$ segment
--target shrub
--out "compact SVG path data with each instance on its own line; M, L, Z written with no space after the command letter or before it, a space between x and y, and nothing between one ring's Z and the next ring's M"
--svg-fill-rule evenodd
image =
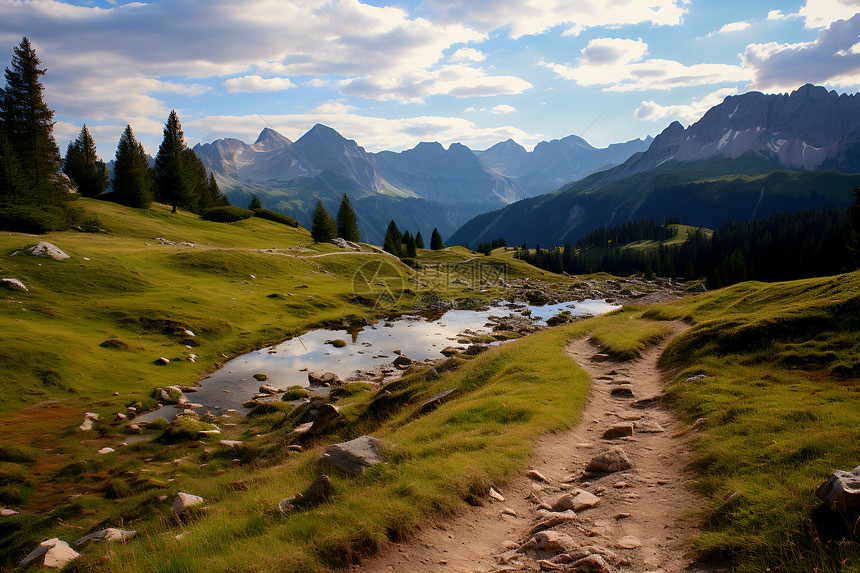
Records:
M234 222L250 218L254 216L254 212L249 210L234 206L219 206L208 209L202 213L201 217L206 220L217 222Z
M0 229L7 231L40 234L51 231L68 229L75 223L79 213L71 209L53 205L7 205L0 205Z
M310 396L310 391L300 386L291 386L284 394L282 398L283 401L293 401L305 398Z
M299 226L297 221L293 217L274 211L267 209L260 208L253 211L254 216L290 226L296 228Z

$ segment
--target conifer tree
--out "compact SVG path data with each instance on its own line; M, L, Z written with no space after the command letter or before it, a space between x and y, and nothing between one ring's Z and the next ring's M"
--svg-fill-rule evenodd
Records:
M416 234L415 238L416 248L419 249L424 249L425 247L424 241L420 231Z
M256 195L254 195L249 205L248 209L251 210L261 209L262 207L261 201L259 199Z
M854 187L853 192L856 199L854 204L850 207L849 211L852 229L852 245L854 257L855 267L860 267L860 187Z
M415 258L417 255L416 241L414 237L408 232L406 232L403 239L405 248L405 256L408 257Z
M185 176L186 186L188 190L188 197L184 207L195 213L199 213L216 205L217 197L210 197L209 192L209 176L203 163L192 149L186 147L183 151L181 156L182 162L182 170Z
M439 250L445 248L441 235L436 227L434 229L431 236L431 250Z
M114 166L111 197L117 202L124 205L140 208L148 208L153 200L152 185L149 167L149 161L142 145L135 138L131 126L127 125L119 141Z
M0 121L9 144L14 151L29 197L20 199L25 202L56 203L66 198L62 189L55 181L62 164L59 149L53 136L53 111L49 109L42 97L43 87L39 81L46 71L40 68L41 62L25 36L14 49L11 67L5 69L6 87L0 91Z
M358 242L360 235L355 212L347 195L344 193L337 215L337 230L338 236L348 241L354 242Z
M63 165L63 171L77 187L80 194L86 197L96 197L102 194L107 188L109 183L106 164L98 158L95 143L85 124L84 124L78 137L75 141L69 143Z
M214 173L210 172L207 193L208 199L206 200L207 204L211 202L212 206L230 206L231 204L227 196L221 192L214 175Z
M21 197L24 192L24 183L20 172L20 168L17 156L8 141L3 130L0 128L0 204L14 202Z
M179 206L188 207L193 201L192 189L185 172L186 162L183 157L183 153L186 148L183 132L176 111L171 110L163 131L163 139L155 159L155 190L157 199L172 206L172 213L176 212Z
M330 241L337 236L337 227L334 220L327 211L323 205L321 200L318 200L312 224L311 233L313 240L318 243Z
M384 239L383 250L392 254L398 257L402 256L402 242L403 237L392 218L387 228L386 234Z

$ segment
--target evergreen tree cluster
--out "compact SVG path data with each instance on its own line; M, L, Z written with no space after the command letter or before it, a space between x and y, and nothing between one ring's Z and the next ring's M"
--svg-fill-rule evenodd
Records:
M855 196L855 203L851 206L849 210L852 228L852 251L853 251L855 267L860 268L860 187L856 187L852 190Z
M576 248L585 248L594 247L601 248L641 241L663 241L671 239L677 235L677 229L666 225L662 225L654 221L643 218L635 222L628 222L618 226L609 228L605 227L590 232L583 236L576 244Z
M526 250L524 245L517 249L516 257L540 268L558 273L583 274L606 272L619 276L627 276L637 273L687 279L706 278L709 288L717 288L748 280L777 281L835 274L852 270L850 246L852 224L848 212L838 207L797 212L792 214L778 213L768 218L742 223L726 223L710 237L700 231L693 232L683 244L669 247L662 245L656 250L626 249L618 246L602 249L577 249L568 243L562 248Z
M443 240L437 228L434 229L431 235L431 250L440 250L445 248Z
M494 249L507 246L506 240L502 237L490 241L484 242L479 243L476 250L488 256Z
M423 238L420 232L413 236L409 231L401 232L393 220L391 220L387 229L383 244L383 249L388 252L400 258L413 258L417 257L417 249L421 249L425 248ZM434 228L434 236L438 234L438 230ZM441 244L441 235L439 239Z
M348 196L344 194L338 211L336 221L326 210L321 200L318 200L312 223L311 234L315 242L326 242L338 237L353 242L358 242L360 237L357 221L357 217Z

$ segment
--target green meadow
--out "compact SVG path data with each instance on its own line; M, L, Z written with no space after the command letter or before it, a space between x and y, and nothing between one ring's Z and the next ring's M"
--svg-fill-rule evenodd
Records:
M630 359L667 334L666 320L684 319L693 327L672 341L663 354L668 396L685 425L683 436L695 453L696 490L707 500L696 545L703 558L738 571L859 571L858 533L825 524L813 491L833 470L860 466L860 273L784 283L747 283L653 307L629 306L605 316L548 329L470 357L453 358L437 373L420 367L380 388L358 381L336 389L331 398L342 413L322 436L302 442L292 429L312 419L308 406L280 402L223 423L220 438L243 442L233 447L196 440L196 428L150 424L138 436L113 415L132 404L153 407L152 390L168 384L192 384L230 357L317 327L390 316L408 311L422 291L419 272L365 245L361 254L313 243L306 231L255 218L226 225L160 207L138 211L98 201L80 201L98 219L102 233L0 234L0 270L31 290L3 292L0 358L5 376L0 393L0 504L23 512L0 521L0 567L11 569L41 541L55 536L69 541L107 526L135 529L139 535L124 544L93 545L67 567L71 571L334 571L354 562L389 540L398 540L429 517L450 514L465 503L476 503L527 465L535 437L575 426L589 389L589 377L563 351L569 341L588 335L618 359ZM323 471L316 462L324 446L368 434L384 440L383 462L357 477L330 470L334 496L321 506L281 514L277 501L301 492ZM532 268L500 251L487 258L459 247L437 252L422 251L413 266L493 260L509 263L509 277L529 276L562 283L568 279ZM395 306L373 308L373 294L387 285L378 276L356 289L352 277L367 262L391 265L402 277ZM475 292L468 284L446 284L442 297L485 301L505 294L495 286ZM205 507L179 519L169 509L178 490L203 496ZM17 253L40 240L51 241L73 257L62 262ZM456 390L438 409L422 414L420 404L435 393ZM92 433L77 430L87 410L101 414ZM98 455L105 445L117 451ZM302 443L300 453L286 446Z

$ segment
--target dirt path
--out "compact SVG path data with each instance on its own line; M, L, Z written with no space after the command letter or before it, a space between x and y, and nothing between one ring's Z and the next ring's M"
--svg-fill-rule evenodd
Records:
M381 554L354 568L356 572L377 573L394 571L408 573L540 570L539 560L551 558L563 550L514 550L532 538L534 525L560 513L550 513L539 507L541 502L551 505L564 495L580 489L600 497L595 507L576 511L576 518L567 520L547 530L570 555L580 546L594 546L610 571L657 572L705 571L692 563L689 553L689 541L696 531L694 525L685 519L686 512L696 507L697 500L686 487L691 477L683 470L690 457L675 434L678 427L673 415L658 402L636 401L662 392L662 379L656 363L668 340L647 349L640 359L628 362L602 360L598 349L584 338L569 345L567 351L593 378L592 388L582 422L572 430L544 436L537 443L530 467L550 480L546 484L525 475L498 489L505 501L488 500L483 507L467 507L454 518L428 523L407 542L388 546ZM615 446L623 448L634 468L583 480L582 474L588 463L596 454ZM602 434L614 424L633 423L633 436L603 440ZM558 562L543 564L543 570L589 571ZM613 388L630 388L634 396L612 395ZM685 329L684 323L672 323L672 337ZM587 496L579 493L574 501Z

